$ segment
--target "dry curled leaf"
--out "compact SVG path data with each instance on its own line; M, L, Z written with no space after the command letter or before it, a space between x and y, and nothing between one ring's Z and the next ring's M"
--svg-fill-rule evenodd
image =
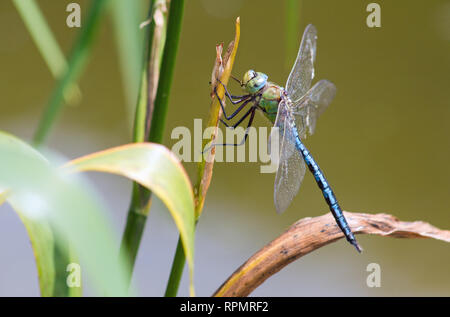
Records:
M218 77L219 79L222 74L224 69L224 65L222 57L223 47L223 43L221 43L216 45L216 57L213 69L211 76L211 90L210 95L212 99L214 96L214 90L217 84L217 79Z
M236 40L234 40L230 42L225 53L223 57L223 64L226 65L228 64L230 58L235 50L235 46ZM239 23L239 19L238 17L237 23ZM233 56L234 58L234 55Z
M205 196L211 182L213 163L214 165L215 150L214 146L209 150L205 152L206 158L202 155L198 170L198 179L194 189L195 198L196 214L198 218L202 212ZM216 61L213 70L213 77L216 73L220 75L220 81L226 85L231 75L231 71L233 66L240 38L240 20L238 16L235 25L235 37L228 47L222 59L221 54L224 46L216 45ZM202 151L207 143L213 144L216 136L220 117L221 115L221 109L219 101L213 93L208 123L208 127L213 127L214 131L212 132L211 137L202 144ZM212 81L213 90L217 85L217 92L219 98L224 99L225 91L222 85L218 85L215 77Z
M322 216L302 219L293 224L287 231L261 249L250 258L231 275L212 296L237 297L247 296L268 278L293 261L319 248L344 237L343 233L337 226L331 212ZM407 222L401 221L389 214L368 214L344 212L346 218L354 234L370 234L400 238L430 238L450 242L450 231L439 229L423 221Z

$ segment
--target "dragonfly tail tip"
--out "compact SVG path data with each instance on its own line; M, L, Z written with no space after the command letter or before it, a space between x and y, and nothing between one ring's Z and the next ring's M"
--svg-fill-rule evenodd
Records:
M363 249L362 248L357 242L356 240L352 241L351 243L356 249L359 253L362 253Z

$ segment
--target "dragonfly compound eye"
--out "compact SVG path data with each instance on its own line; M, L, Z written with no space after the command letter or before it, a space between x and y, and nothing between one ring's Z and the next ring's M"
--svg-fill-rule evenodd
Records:
M250 93L256 93L266 85L268 77L266 74L260 72L256 72L253 70L249 70L244 74L243 81L244 89Z
M244 74L243 78L243 82L244 86L247 85L248 82L252 79L257 76L256 72L253 70L249 70Z

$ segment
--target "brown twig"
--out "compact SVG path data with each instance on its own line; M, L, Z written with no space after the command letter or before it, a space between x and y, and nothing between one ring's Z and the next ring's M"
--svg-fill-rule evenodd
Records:
M287 231L261 249L250 258L231 275L212 296L237 297L247 296L268 278L293 261L319 248L344 237L342 231L337 227L331 213L319 217L302 219L293 224ZM353 232L357 234L371 234L401 238L433 238L450 243L450 230L441 230L425 222L420 221L410 222L403 222L388 214L368 214L343 212Z

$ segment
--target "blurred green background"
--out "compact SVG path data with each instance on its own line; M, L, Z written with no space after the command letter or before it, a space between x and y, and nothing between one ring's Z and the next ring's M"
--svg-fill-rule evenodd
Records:
M295 39L286 34L286 1L187 0L167 122L165 144L170 147L177 141L169 139L172 129L179 126L193 127L194 118L207 118L209 107L209 83L217 43L230 41L234 36L234 20L239 15L241 19L241 39L233 73L239 78L250 68L267 73L272 81L285 84L305 26L312 22L318 29L316 79L328 79L335 83L338 90L335 100L319 120L316 133L305 142L325 173L344 209L353 212L390 213L405 221L423 220L443 229L449 229L450 155L450 1L377 1L381 7L381 28L368 28L366 22L368 1L302 1L299 7L299 24ZM325 247L293 263L269 279L252 294L256 296L357 296L450 295L450 247L443 242L430 240L406 240L368 236L357 236L365 252L360 256L343 240ZM284 215L276 215L273 203L273 174L259 174L260 163L217 163L196 238L196 295L209 296L246 259L301 217L323 215L328 209L311 175L306 175L299 194ZM78 106L65 108L49 139L48 146L71 158L131 141L131 110L127 105L110 16L106 16L88 66L79 83L84 98ZM11 1L1 1L0 6L0 128L30 141L54 85L54 80L31 39ZM141 295L161 296L167 279L177 238L175 226L161 203L156 201L152 208L137 261L134 282ZM0 208L0 295L38 296L37 278L32 252L25 232L17 216L5 206ZM117 234L121 235L129 202L131 185L128 181L112 176L92 174L91 178L114 217ZM66 27L66 5L72 1L39 0L39 4L64 51L69 51L78 30ZM381 288L369 288L366 284L368 263L378 263L381 267ZM180 295L188 295L186 273L180 288ZM194 175L195 163L184 163L190 175ZM255 126L268 126L263 117L257 116ZM77 1L85 12L89 1ZM146 1L142 1L142 21L146 14ZM239 87L231 85L230 89L239 95Z

